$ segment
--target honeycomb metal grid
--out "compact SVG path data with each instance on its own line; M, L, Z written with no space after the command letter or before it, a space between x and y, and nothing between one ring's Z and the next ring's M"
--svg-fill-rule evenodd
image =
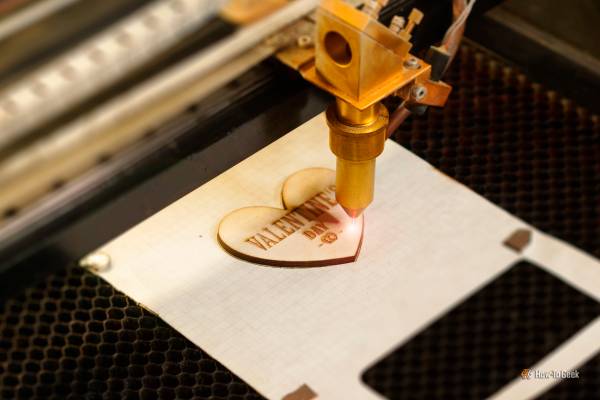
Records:
M600 136L598 119L532 82L517 71L467 43L462 50L445 78L455 88L447 106L443 110L430 109L425 116L412 118L393 136L396 141L505 209L545 231L566 240L595 255L600 256L599 190L600 186ZM7 300L0 307L0 398L34 397L51 398L169 398L256 399L261 397L238 378L155 316L146 312L131 300L88 272L70 267L50 276L46 280Z
M35 397L42 398L137 398L146 399L199 398L253 400L262 398L237 377L158 318L145 310L101 279L79 268L73 267L59 272L7 302L0 318L0 398L6 399Z

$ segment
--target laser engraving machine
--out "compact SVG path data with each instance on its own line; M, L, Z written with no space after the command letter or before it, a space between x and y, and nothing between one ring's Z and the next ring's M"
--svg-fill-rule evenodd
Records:
M598 212L600 54L596 42L600 11L596 0L281 0L0 0L0 398L263 398L246 380L227 369L237 363L221 363L179 332L164 315L156 315L131 293L97 276L115 260L101 254L85 259L86 255L167 209L189 194L309 122L318 120L324 135L319 147L335 165L335 198L351 218L370 216L378 207L363 213L378 195L375 183L377 159L385 167L390 146L428 164L530 225L599 258L600 254ZM406 353L396 352L364 373L363 384L393 400L414 393L416 398L489 398L514 378L505 364L517 360L524 374L563 341L566 328L596 316L594 303L530 265L531 279L509 275L499 289L544 288L505 300L501 295L483 296L472 314L448 313L423 336L416 335ZM468 346L462 339L515 320L514 304L541 310L515 335L490 335ZM258 254L277 241L272 253L292 243L294 231L301 237L304 225L284 225L270 241L253 246ZM582 369L579 392L556 398L592 398L598 394L598 375ZM227 314L230 298L207 283L194 293L212 293ZM302 269L297 276L332 276L339 271L332 269ZM426 300L417 307L450 309L457 303ZM134 288L143 291L146 274L129 272ZM195 322L203 329L225 325L219 317ZM439 362L439 343L448 343L454 353ZM205 232L193 232L194 247L213 238ZM296 399L315 397L298 381ZM161 243L170 246L175 229L161 231ZM405 244L391 234L384 241L393 249ZM407 181L421 175L398 164ZM346 219L333 200L333 188L324 200ZM423 234L423 248L441 245ZM256 332L266 329L249 318L246 325ZM359 314L366 319L380 307L372 301L372 310ZM580 279L576 266L564 276ZM500 315L500 322L490 325L485 318ZM463 282L462 278L443 283L450 288ZM166 280L153 289L158 293L169 285ZM458 365L483 365L474 372ZM448 201L448 208L458 209L460 201ZM222 255L232 262L240 261L223 250ZM167 297L176 299L182 292L174 289ZM240 271L232 266L226 273L234 277ZM180 264L168 265L177 276ZM318 288L334 286L324 279ZM596 372L599 358L590 356ZM557 344L540 350L535 345Z
M265 85L275 85L273 78L284 80L276 92L291 102L294 97L284 94L305 80L320 90L309 101L316 102L328 95L334 98L326 114L330 130L330 148L337 158L336 198L350 216L357 217L371 203L374 193L375 162L387 139L411 113L422 115L428 106L443 106L452 88L440 80L457 51L475 1L401 1L389 3L383 0L351 3L340 0L261 1L237 0L222 3L205 0L178 0L107 2L90 16L81 2L46 0L39 4L15 4L7 8L4 30L0 30L0 42L5 60L0 71L1 134L0 141L0 208L4 216L0 242L10 265L32 252L31 238L44 238L90 208L87 202L121 189L133 182L118 177L138 171L145 177L153 170L144 164L153 156L165 163L173 159L158 154L179 147L180 140L209 140L210 134L192 136L182 121L192 118L210 126L216 117L235 109L226 120L234 126L250 113L243 100L260 109L275 100L275 96L251 100L244 96L264 95ZM318 106L313 104L305 107L289 106L286 112L292 116ZM481 12L496 2L480 1ZM236 90L230 82L244 80ZM178 190L164 191L175 196Z
M361 12L343 1L322 1L316 15L314 54L300 59L293 49L289 49L278 56L282 61L299 70L305 79L335 96L335 104L329 107L326 114L330 132L330 146L337 159L336 198L350 217L357 217L373 201L376 157L383 151L385 140L411 110L418 108L421 113L425 106L443 106L450 92L450 87L439 80L457 47L459 38L449 35L454 43L444 43L441 48L432 46L425 61L410 54L412 31L422 20L423 14L417 9L413 9L408 16L408 21L403 17L395 15L388 28L378 21L380 12L388 1L368 1ZM393 112L391 117L381 101L390 96L396 96L403 101ZM463 18L470 10L466 8L466 3L456 2L464 6L458 10ZM453 26L461 37L464 27Z

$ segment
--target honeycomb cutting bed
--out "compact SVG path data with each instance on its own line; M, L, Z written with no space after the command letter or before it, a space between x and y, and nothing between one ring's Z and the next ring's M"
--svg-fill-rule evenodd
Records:
M443 171L503 208L544 231L567 241L600 258L600 126L598 118L530 80L518 71L468 43L464 45L445 79L455 88L446 107L440 110L432 109L423 117L413 117L392 138ZM148 313L130 299L90 273L71 265L6 301L0 308L0 399L11 399L20 397L105 399L110 398L164 398L256 399L263 398L237 377L154 315ZM585 379L561 383L543 396L548 399L591 398L600 392L600 357L596 356L580 370L590 372Z

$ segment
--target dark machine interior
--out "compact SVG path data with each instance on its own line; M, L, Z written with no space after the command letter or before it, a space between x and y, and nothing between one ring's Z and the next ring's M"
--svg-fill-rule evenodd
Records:
M74 194L62 207L39 221L0 239L0 398L159 398L262 399L254 389L160 319L98 277L78 267L79 258L193 190L324 110L331 98L274 60L267 59L161 127L161 135L150 131L137 149L99 159L98 166L110 178ZM519 218L591 254L600 258L600 129L598 93L600 86L600 50L597 45L600 4L594 0L574 1L479 1L467 27L466 38L444 79L454 88L444 109L430 108L423 116L411 116L391 138L451 177ZM363 381L390 399L444 398L476 399L488 396L511 377L473 379L478 364L495 368L525 364L535 351L526 340L501 342L515 357L508 361L482 347L466 347L459 357L416 368L407 351L395 353L364 373ZM34 64L53 56L61 49L140 7L145 1L105 1L93 15L73 7L69 24L50 20L59 33L40 41L33 27L11 41L0 42L0 88ZM554 306L554 294L533 284L542 278L531 275L528 282L512 278L526 300L535 294L545 312L522 328L569 332L599 313L595 306L565 288L560 306ZM124 82L81 105L83 110L132 86L176 61L232 33L237 28L215 17L206 27ZM419 6L430 18L414 32L417 50L441 37L451 18L450 1L395 0L384 10L382 21ZM561 382L539 398L546 399L592 399L600 394L600 358L598 354L581 367L582 380ZM460 308L450 315L452 328L415 341L413 352L427 352L438 343L451 343L456 332L489 322L461 317ZM9 209L0 218L18 220L20 209ZM556 311L556 307L581 309L576 317ZM456 374L455 365L461 365L465 374ZM484 307L486 299L468 306ZM403 378L422 376L418 383Z

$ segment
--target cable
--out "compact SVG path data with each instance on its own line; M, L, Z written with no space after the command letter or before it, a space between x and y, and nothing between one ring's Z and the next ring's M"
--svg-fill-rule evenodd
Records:
M442 41L441 46L450 56L446 65L444 72L452 62L457 52L464 33L466 22L477 0L453 0L453 22L446 32ZM411 114L411 110L406 107L406 102L404 102L397 107L390 117L390 121L388 125L387 135L388 139Z

